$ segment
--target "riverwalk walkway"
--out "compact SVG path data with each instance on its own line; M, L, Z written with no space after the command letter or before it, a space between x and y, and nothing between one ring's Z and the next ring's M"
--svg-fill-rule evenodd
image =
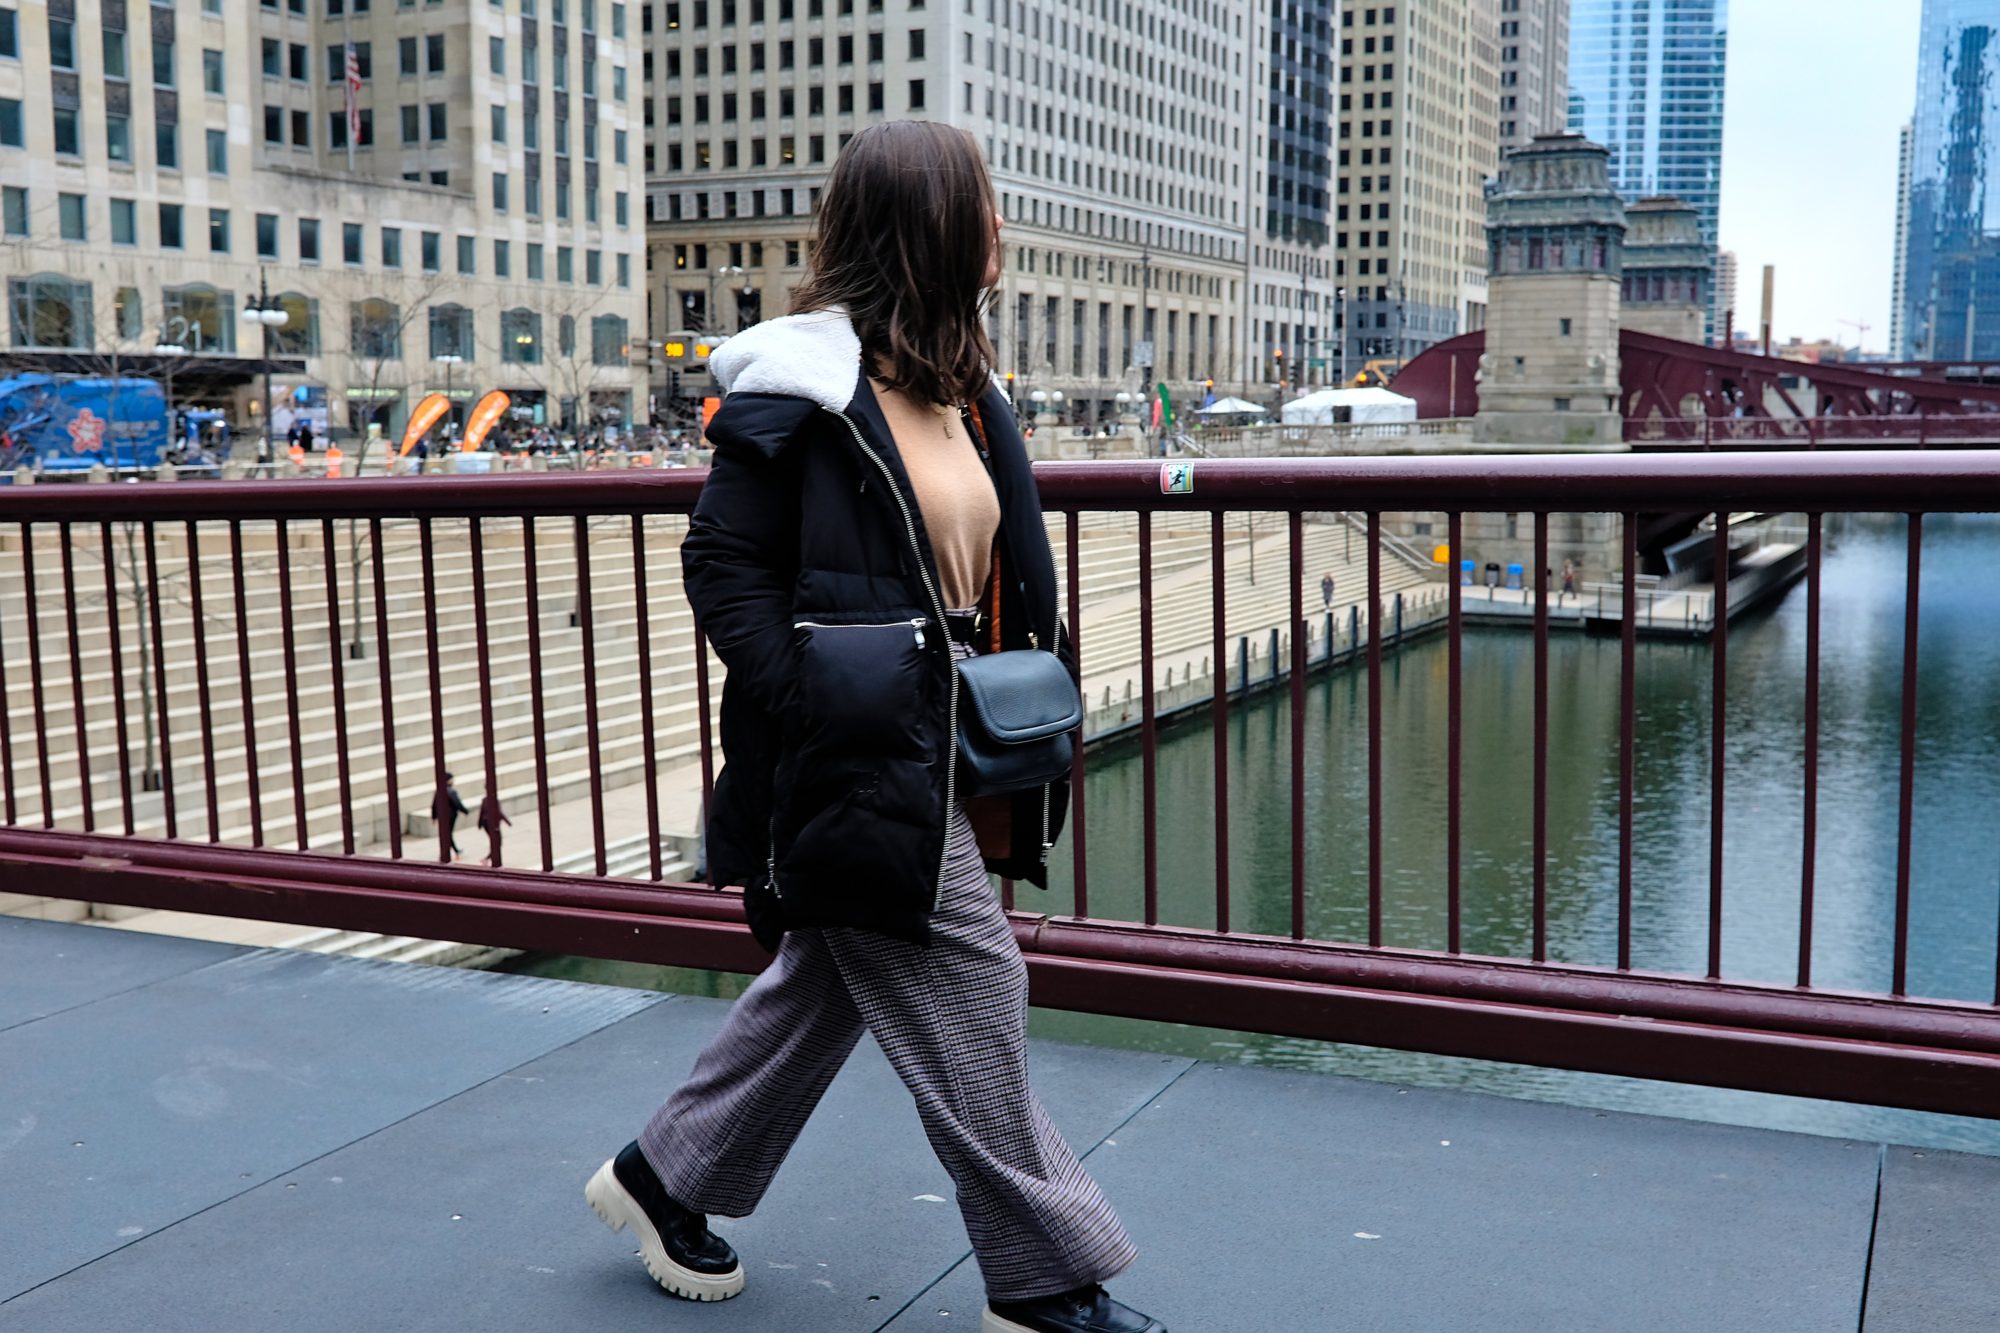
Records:
M777 1333L977 1329L981 1294L945 1176L927 1151L910 1101L868 1041L833 1086L757 1216L725 1227L749 1268L749 1292L724 1306L685 1306L663 1295L582 1202L581 1184L680 1080L724 1011L720 1002L551 980L257 948L0 917L0 1325L13 1333L554 1329L737 1330ZM2000 1274L1990 1256L2000 1217L2000 1159L1655 1118L1122 1051L1036 1043L1030 1062L1055 1119L1123 1212L1143 1251L1117 1291L1182 1333L1641 1330L1951 1332L2000 1328Z

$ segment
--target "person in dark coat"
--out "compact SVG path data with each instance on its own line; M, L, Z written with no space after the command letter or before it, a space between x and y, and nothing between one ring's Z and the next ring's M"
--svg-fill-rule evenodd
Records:
M502 810L496 794L490 791L483 796L477 817L477 824L486 834L489 840L489 852L486 861L487 866L497 867L501 865L501 826L511 825L511 821Z
M1006 396L994 385L982 312L1000 276L1000 221L979 147L962 129L905 120L869 126L845 145L821 193L811 272L792 296L792 313L734 335L709 362L727 396L707 429L717 453L682 546L685 591L727 670L720 717L724 761L707 813L705 850L714 882L743 886L753 931L777 957L737 1001L688 1081L586 1185L587 1201L613 1229L632 1228L650 1274L671 1293L698 1300L727 1299L744 1289L744 1266L707 1221L752 1212L825 1088L866 1029L911 1090L931 1144L951 1177L987 1292L981 1333L1165 1333L1164 1325L1113 1300L1101 1286L1136 1257L1131 1238L1030 1090L1025 1062L1026 970L988 872L1043 886L1068 796L1060 779L996 801L978 817L957 789L957 661L991 648L1053 651L1076 674L1034 477Z
M454 830L456 818L470 812L453 785L453 775L447 772L433 802L432 817L438 823L441 833L441 845L449 847L451 859L457 859L462 853L455 841ZM441 847L440 860L445 858Z

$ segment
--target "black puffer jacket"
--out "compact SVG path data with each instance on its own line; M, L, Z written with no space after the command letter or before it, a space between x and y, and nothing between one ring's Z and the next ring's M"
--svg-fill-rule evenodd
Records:
M827 312L770 321L730 340L711 362L729 393L707 430L717 454L681 549L687 595L728 671L719 716L724 757L707 820L707 853L712 881L745 886L751 925L768 948L794 926L853 925L920 941L941 880L948 802L956 796L952 773L955 676L934 559L915 496L843 314ZM1030 462L1005 397L991 388L976 406L987 436L1001 511L1001 628L1003 648L1057 647L1076 671L1058 616L1055 575ZM1012 846L987 868L1044 887L1046 852L1063 825L1066 782L1011 797Z

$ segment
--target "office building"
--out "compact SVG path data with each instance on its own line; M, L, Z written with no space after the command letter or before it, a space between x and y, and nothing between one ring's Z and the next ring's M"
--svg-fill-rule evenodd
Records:
M1743 311L1738 304L1739 264L1737 253L1732 250L1720 250L1715 257L1713 288L1713 303L1710 319L1716 345L1728 346L1724 331L1743 327Z
M1916 100L1907 149L1907 185L1898 192L1907 202L1899 211L1898 263L1901 292L1890 356L1898 359L1940 361L2000 358L2000 252L2000 200L1990 189L2000 157L1992 89L2000 67L2000 4L1993 0L1925 0L1921 16Z
M280 402L339 428L399 430L416 398L447 387L461 401L495 386L513 393L521 422L613 423L645 412L645 380L627 350L644 311L636 24L628 5L607 0L500 0L392 5L382 0L62 0L0 11L0 258L9 297L3 356L12 368L119 365L171 377L181 365L247 425L263 402L240 363L261 356L260 330L238 315L264 285L290 320L272 335L272 354L304 367L279 379Z
M1567 127L1608 148L1610 181L1629 204L1649 196L1672 195L1696 208L1706 244L1716 246L1723 128L1727 0L1570 0Z
M1486 303L1485 183L1498 169L1498 57L1496 12L1489 0L1404 0L1400 4L1347 6L1341 13L1340 124L1337 145L1335 246L1337 279L1346 294L1345 354L1352 369L1374 360L1400 362L1442 339L1483 326Z
M1049 414L1084 423L1117 414L1116 394L1161 381L1182 404L1212 381L1238 384L1248 375L1248 238L1254 202L1269 215L1268 155L1256 153L1246 127L1265 107L1252 76L1250 7L1241 0L1185 0L1168 6L1095 0L1061 7L1013 0L666 0L647 7L651 322L656 337L689 330L726 333L783 310L804 272L814 204L832 158L855 131L881 118L930 117L968 129L987 153L1007 230L1003 298L989 332L1024 407L1038 391ZM1293 162L1276 184L1294 238L1311 218L1311 167Z
M1536 136L1561 131L1567 122L1567 80L1570 0L1499 0L1499 132L1502 149L1524 146Z
M1908 295L1907 273L1912 179L1913 122L1906 122L1899 132L1895 227L1892 263L1892 286L1888 340L1889 358L1893 360L1905 355L1905 323Z

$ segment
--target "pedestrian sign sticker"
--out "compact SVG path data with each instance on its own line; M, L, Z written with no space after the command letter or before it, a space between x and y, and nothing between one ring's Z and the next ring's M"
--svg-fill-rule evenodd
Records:
M1192 461L1162 463L1160 474L1160 489L1163 494L1174 495L1192 494L1194 487L1194 469Z

